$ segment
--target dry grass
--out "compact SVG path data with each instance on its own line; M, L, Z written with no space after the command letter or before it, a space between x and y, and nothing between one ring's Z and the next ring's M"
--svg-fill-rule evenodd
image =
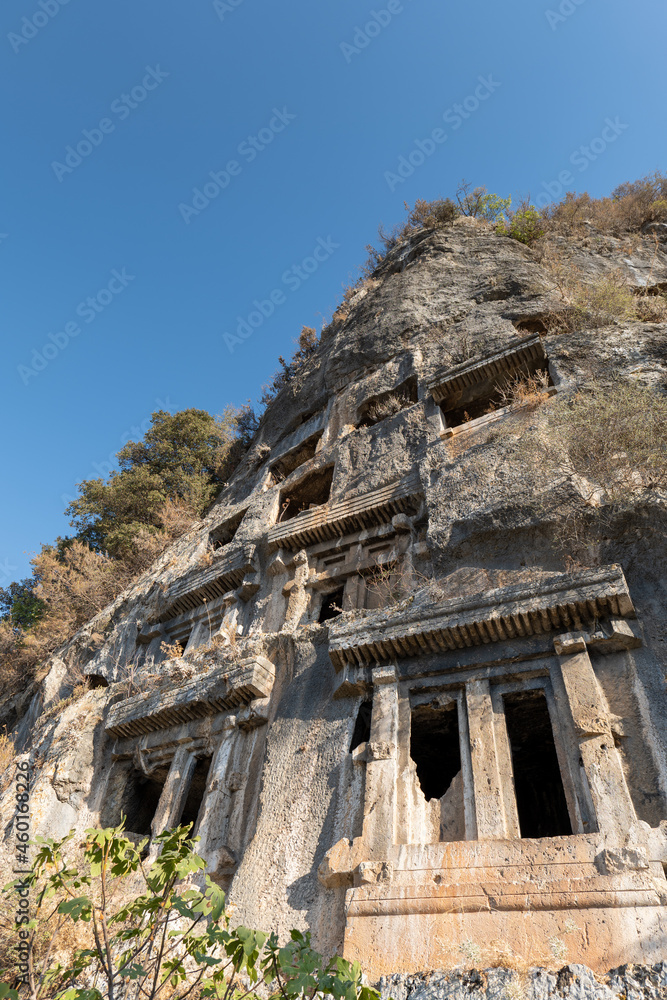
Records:
M637 297L635 304L635 311L638 319L644 322L655 323L663 323L667 322L667 298L662 295L656 295L644 294Z
M105 608L142 573L152 565L155 560L193 521L193 509L182 501L168 501L160 511L165 530L154 532L142 529L136 535L131 549L124 558L113 559L102 553L96 552L76 538L62 548L46 547L31 561L39 581L35 594L47 606L43 618L33 627L26 631L17 630L9 621L0 622L0 685L5 699L27 688L33 681L40 666L57 648L65 643L85 624ZM75 684L84 678L73 664L69 669Z
M646 287L638 292L631 286L625 273L620 269L611 270L602 275L592 278L565 256L562 251L549 244L542 249L540 260L561 300L561 306L542 319L548 333L564 333L582 329L598 328L616 323L637 320L652 322L661 322L667 319L667 302L662 296L650 293L652 270L648 277ZM656 261L657 248L652 263L652 268Z
M172 660L181 658L184 651L183 647L179 642L171 643L166 641L162 641L159 648L167 660Z
M371 401L366 410L364 416L364 421L368 423L374 424L398 413L409 406L413 405L413 401L407 393L393 392Z
M559 401L553 400L542 409L539 422L519 440L516 459L524 466L536 511L540 516L556 518L556 534L562 544L569 546L596 534L618 513L631 511L641 504L667 498L667 398L654 390L634 383L617 380L608 384L592 382L580 388L573 396Z
M617 235L638 231L647 224L653 222L667 221L667 176L656 172L639 180L621 185L612 192L611 196L599 199L591 198L587 193L579 194L570 191L561 202L548 206L542 213L551 231L569 234L585 229L589 224L599 231Z
M13 776L11 771L11 767L14 761L15 751L14 743L8 735L2 734L0 737L0 795L4 794L6 790L11 782Z
M549 397L549 376L547 371L539 370L532 375L520 374L510 380L501 390L501 406L506 406L513 410L523 410L532 411L546 401Z

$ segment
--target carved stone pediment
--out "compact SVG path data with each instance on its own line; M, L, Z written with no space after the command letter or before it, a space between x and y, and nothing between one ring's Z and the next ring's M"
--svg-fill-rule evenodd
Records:
M514 346L491 353L481 358L477 358L452 368L439 370L431 381L429 388L436 402L441 402L447 398L462 392L471 386L485 383L490 379L511 374L523 365L535 362L547 363L546 354L539 333L524 339Z
M268 697L272 690L275 676L275 666L263 656L254 656L232 666L228 664L218 667L180 687L172 689L164 689L135 696L112 707L107 718L106 729L111 736L118 738L140 735L221 712L250 702L254 699Z
M531 587L524 584L489 591L468 598L429 602L428 597L413 603L405 601L392 613L390 609L365 613L362 618L332 623L330 629L330 657L337 670L348 664L364 664L387 661L400 657L463 648L525 636L547 633L560 629L581 628L581 624L605 617L634 617L634 610L622 569L615 564L574 574L555 574Z
M223 555L215 556L211 565L200 569L192 570L169 587L162 600L167 609L160 614L161 620L167 620L201 605L204 600L213 600L242 585L246 574L256 572L256 545L245 545L228 552L225 547Z
M285 522L275 525L268 533L269 546L274 550L280 548L294 551L304 546L347 534L355 530L391 522L393 516L400 513L415 513L424 497L417 475L412 475L385 487L354 498L321 505L311 510L304 511Z

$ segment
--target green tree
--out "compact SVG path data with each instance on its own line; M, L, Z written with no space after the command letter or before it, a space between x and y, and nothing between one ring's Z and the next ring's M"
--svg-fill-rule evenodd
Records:
M495 222L510 210L511 197L503 198L494 193L488 193L486 187L482 186L473 189L469 182L462 180L456 193L456 199L459 210L463 215L484 220L490 222Z
M0 588L0 621L5 621L16 630L24 630L32 627L42 618L45 609L43 601L40 600L35 591L39 583L38 577L33 573L33 576L17 582L13 582L6 588Z
M122 556L132 549L134 539L142 528L157 531L162 527L161 510L168 499L178 499L191 507L195 518L201 515L223 485L233 465L247 445L237 427L238 411L229 406L221 417L216 418L204 410L188 409L172 415L165 411L157 411L152 416L151 425L141 441L127 443L117 454L119 468L105 481L101 479L84 480L79 486L79 497L70 504L66 511L79 538L98 551L106 551L115 556Z
M154 840L160 852L147 871L141 857L146 841L136 846L124 834L121 827L87 830L82 869L65 858L65 848L74 839L73 831L60 841L38 837L30 875L5 887L5 893L33 892L35 915L23 927L27 932L27 984L31 1000L158 1000L163 997L181 1000L193 995L221 1000L258 1000L258 996L287 1000L314 1000L315 996L329 996L339 1000L379 1000L378 992L363 985L360 967L335 956L327 962L311 948L309 935L293 930L289 942L281 947L276 936L240 926L232 929L223 891L204 874L205 862L193 849L199 838L188 839L190 825L166 831ZM87 931L88 945L77 949L68 961L58 962L52 957L60 951L63 928L71 922ZM192 887L194 877L203 882L203 890Z
M537 208L529 203L524 203L515 211L506 211L497 222L496 231L499 235L505 235L529 246L536 242L545 232L546 227L543 215Z

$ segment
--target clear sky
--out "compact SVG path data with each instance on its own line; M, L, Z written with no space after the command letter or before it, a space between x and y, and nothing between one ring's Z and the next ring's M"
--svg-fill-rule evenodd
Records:
M667 164L664 56L667 10L664 0L467 0L293 0L276 4L265 0L4 0L0 8L3 155L0 259L3 275L3 487L0 526L0 586L28 573L30 554L69 529L63 511L79 480L108 473L113 455L129 437L140 438L154 409L197 407L215 412L256 397L305 324L321 328L354 278L380 222L390 227L403 217L403 202L452 194L462 176L502 195L557 193L564 172L567 187L597 195Z

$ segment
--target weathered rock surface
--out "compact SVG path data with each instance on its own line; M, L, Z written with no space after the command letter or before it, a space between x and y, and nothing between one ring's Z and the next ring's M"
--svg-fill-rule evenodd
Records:
M385 976L380 983L383 1000L483 1000L572 1000L662 1000L667 994L667 964L659 963L653 967L626 966L613 970L606 976L596 976L583 965L567 965L555 973L540 969L533 969L523 972L499 968L458 972L436 972L418 976Z
M536 363L547 365L556 401L594 375L667 387L667 324L620 320L609 326L549 334L548 317L563 304L551 274L532 250L471 219L418 235L394 250L324 332L318 353L267 409L248 454L206 518L187 532L134 584L55 656L30 704L16 704L18 749L33 768L32 834L57 835L127 816L128 830L152 834L181 820L194 822L211 874L231 894L241 921L285 934L292 926L311 930L316 947L360 959L372 978L395 973L384 985L394 997L647 997L665 995L667 879L666 510L660 498L616 520L576 564L555 538L556 525L539 514L516 444L531 420L502 409L483 413L498 374ZM629 241L592 233L584 239L561 242L560 251L589 279L621 271L634 289L667 287L667 251L648 234ZM508 945L524 964L554 966L552 942L563 939L563 960L588 964L551 972L420 973L461 964L461 949L473 942L489 965L501 966ZM80 671L106 684L58 708ZM13 800L6 794L0 805L8 856L12 849ZM454 425L456 407L471 407L471 420ZM164 643L183 646L182 658L166 659Z

